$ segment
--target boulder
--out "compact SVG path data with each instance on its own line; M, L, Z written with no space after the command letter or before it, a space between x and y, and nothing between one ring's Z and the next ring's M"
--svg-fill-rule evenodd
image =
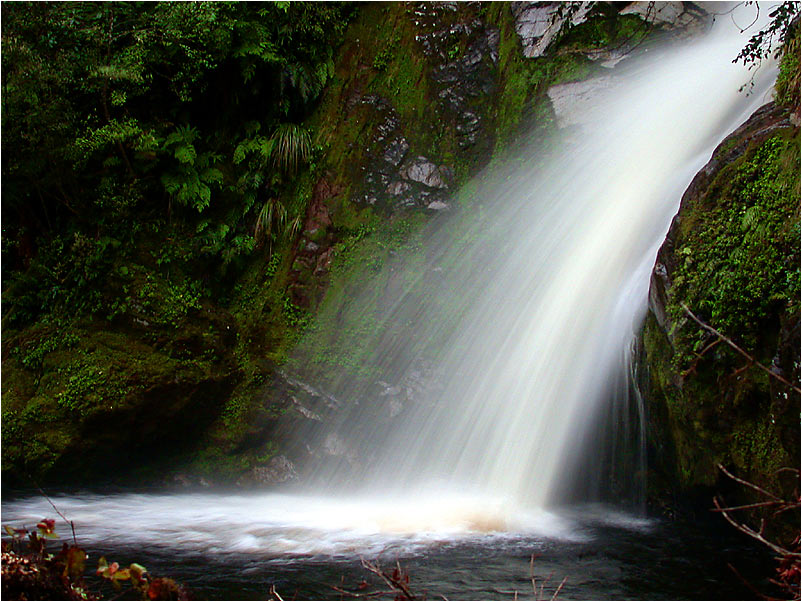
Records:
M521 40L524 56L528 58L534 58L542 56L561 31L569 22L575 26L582 23L595 3L586 1L578 4L558 2L512 2L511 8L515 22L515 29Z
M237 481L237 486L272 485L297 480L298 476L293 463L283 455L273 457L266 466L257 466L252 469Z
M563 128L587 123L591 120L599 93L612 87L614 80L613 76L605 76L583 81L556 85L549 88L547 92L557 119L558 127Z
M442 176L440 168L435 164L423 156L419 156L406 166L402 172L402 176L409 180L421 183L425 186L432 188L448 188Z

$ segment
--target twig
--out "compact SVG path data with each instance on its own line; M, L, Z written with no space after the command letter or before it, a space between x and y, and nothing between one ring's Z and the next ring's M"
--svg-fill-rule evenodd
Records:
M276 600L280 602L284 602L283 598L280 595L276 590L274 584L271 584L269 589L269 593L271 597L271 600Z
M727 337L711 326L702 321L683 303L679 304L691 318L700 326L704 329L714 334L726 343L737 352L743 356L770 375L802 395L802 390L778 374L774 372L759 362L752 356Z
M780 498L769 492L752 483L738 477L737 477L728 471L726 469L720 462L717 466L725 475L739 483L756 491L778 502L784 502Z
M755 531L749 527L733 519L728 513L726 509L721 507L718 498L713 498L714 504L718 510L730 524L738 530L761 542L775 552L784 556L800 557L800 552L792 552L766 539L762 533L762 526L760 532Z
M779 599L769 597L765 595L760 592L739 573L731 563L727 563L727 565L744 585L752 591L756 595L763 600L772 601Z
M534 564L535 554L533 553L530 557L530 578L533 588L533 593L537 598L537 589L536 580L534 576Z
M353 597L354 598L368 598L383 595L394 594L398 593L394 590L390 591L380 591L360 594L348 591L344 589L340 588L336 586L329 586L334 590L341 594Z
M779 505L784 503L776 501L771 501L761 502L750 504L732 507L732 506L724 508L724 510L731 511L750 509L761 507L765 507ZM717 512L720 510L712 510Z
M374 565L362 558L362 564L364 568L378 576L390 587L404 595L406 600L414 600L415 597L403 581L387 575L378 565ZM397 569L399 576L403 574L399 563L397 562Z
M40 486L34 482L34 484L43 497L47 500L57 514L66 522L70 525L73 539L73 543L77 546L77 541L73 522L65 517L58 509L53 502Z
M563 587L566 582L568 577L566 575L562 581L555 591L551 599L552 602L556 599L559 593Z

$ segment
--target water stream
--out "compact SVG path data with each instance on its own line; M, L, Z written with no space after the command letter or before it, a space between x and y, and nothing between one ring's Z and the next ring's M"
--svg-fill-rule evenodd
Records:
M610 410L627 389L629 346L645 312L650 268L683 192L719 142L764 102L774 75L766 66L758 72L752 95L738 92L750 75L731 61L745 41L731 23L698 40L675 45L619 68L572 127L544 153L542 140L522 145L512 165L496 165L476 183L466 206L432 230L422 274L430 304L420 307L420 279L396 298L374 354L389 386L401 382L421 354L434 363L439 385L406 406L389 427L372 421L376 413L393 414L389 399L374 398L372 412L363 412L365 402L341 409L313 438L332 437L370 451L370 460L307 467L309 488L287 493L86 493L53 497L61 512L74 521L83 545L161 561L152 544L175 557L227 558L266 569L265 561L289 571L366 556L407 557L420 564L451 549L453 559L471 550L476 563L468 572L483 571L481 558L501 554L518 568L537 549L595 549L592 541L650 541L661 550L666 529L656 523L606 507L577 512L560 507L572 483L599 474L592 459L576 459L603 414L614 411L620 431L614 440L635 439L623 423L630 409ZM3 498L3 523L30 524L54 513L39 496ZM632 499L640 499L642 451L623 451ZM662 596L656 590L578 589L573 584L570 597ZM505 589L500 575L492 587L470 594L511 599L513 585ZM423 310L437 304L440 293L451 296L445 320ZM343 382L336 392L338 400L358 399L365 392ZM626 562L615 561L602 580L619 583ZM472 577L466 572L446 589L453 598ZM565 552L565 558L581 567L583 555ZM488 559L485 570L503 570ZM558 562L563 575L573 571ZM327 597L309 590L303 596Z

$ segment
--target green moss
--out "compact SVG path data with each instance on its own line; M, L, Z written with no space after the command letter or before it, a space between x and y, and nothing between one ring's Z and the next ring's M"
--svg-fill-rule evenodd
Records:
M616 48L623 46L634 46L644 39L650 32L650 26L637 15L621 15L615 14L608 16L598 16L591 18L577 26L569 29L557 43L558 50L565 52L593 49Z
M516 134L522 121L529 116L534 116L537 125L548 127L553 125L550 105L546 93L549 86L584 79L592 75L597 68L589 59L578 53L557 49L543 57L528 59L523 56L519 37L514 28L514 22L508 6L502 3L494 3L488 11L488 18L499 27L500 35L499 60L499 86L496 101L496 151L501 150ZM584 42L577 40L572 43L575 48L589 49L607 45L609 36L597 40L589 33L581 38Z
M754 422L743 422L732 434L730 452L730 457L741 470L751 470L776 479L778 470L787 465L788 459L787 454L778 438L776 429L768 415Z
M791 107L799 107L800 103L800 27L798 21L783 48L783 55L780 65L780 70L775 85L776 93L776 102Z
M692 218L682 221L678 243L679 268L674 276L674 302L669 307L670 316L678 326L685 322L680 300L722 332L741 341L746 348L755 349L765 324L779 309L791 312L798 310L800 289L799 254L799 138L792 135L779 135L771 138L719 173L710 186L710 193L696 204L694 213L706 216L702 225ZM684 326L674 331L674 343L677 350L677 366L687 367L706 342L698 328Z
M398 277L396 256L405 258L405 274L409 275L410 267L422 249L421 227L426 220L424 213L415 213L363 225L353 230L336 246L331 269L331 279L326 295L300 344L299 356L307 371L316 371L324 380L340 371L357 376L368 376L374 368L372 353L377 337L382 336L382 325L393 300L385 298L385 292Z
M790 324L798 324L800 289L799 265L800 169L799 137L797 128L783 128L767 138L758 137L766 123L756 121L743 135L729 140L717 155L720 162L727 156L729 163L718 164L708 180L701 180L684 200L670 242L662 250L669 277L666 310L671 331L666 334L650 316L642 333L649 374L648 403L661 418L652 425L658 436L672 442L672 456L655 459L680 491L720 485L719 462L732 469L740 476L776 492L785 491L776 471L785 466L798 465L798 396L691 321L680 304L686 304L698 316L729 337L765 365L779 365L786 376L798 374L798 340L784 333ZM754 501L746 492L742 503Z

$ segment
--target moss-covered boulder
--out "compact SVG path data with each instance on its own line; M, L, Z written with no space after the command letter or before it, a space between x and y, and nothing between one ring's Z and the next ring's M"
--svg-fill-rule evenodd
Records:
M643 388L650 413L651 491L653 501L665 501L675 495L700 498L709 508L713 491L727 492L727 501L755 501L753 492L725 478L717 464L768 490L791 496L798 483L798 474L780 469L799 466L800 250L800 152L799 127L790 118L793 107L769 104L758 110L744 125L722 142L707 165L697 174L686 193L657 259L650 287L650 309L642 337ZM696 320L716 330L750 356L741 353Z
M81 319L71 323L43 324L18 331L5 331L3 341L2 422L4 483L29 486L37 482L70 481L92 478L115 480L193 446L197 438L219 414L222 400L228 397L239 375L230 353L234 332L231 317L211 306L199 304L198 308L167 326L157 324L160 313L136 318L127 325L121 320L114 329L104 320Z

